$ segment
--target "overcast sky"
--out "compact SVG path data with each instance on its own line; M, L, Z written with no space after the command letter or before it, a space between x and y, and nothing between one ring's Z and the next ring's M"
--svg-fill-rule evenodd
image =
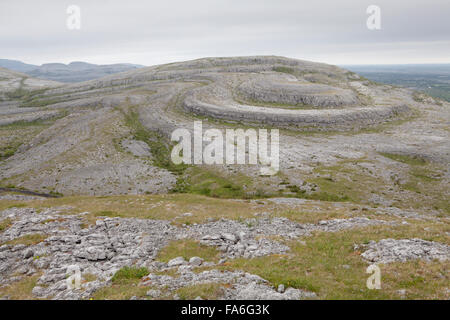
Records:
M34 64L57 62L85 61L100 64L124 62L150 65L209 56L277 55L336 64L436 63L450 63L450 0L444 0L343 0L173 0L156 1L148 0L0 0L0 58L15 59ZM373 4L381 8L381 30L369 30L365 24L369 16L366 12L367 7ZM68 16L66 10L69 5L77 5L81 10L81 30L68 30L66 23Z

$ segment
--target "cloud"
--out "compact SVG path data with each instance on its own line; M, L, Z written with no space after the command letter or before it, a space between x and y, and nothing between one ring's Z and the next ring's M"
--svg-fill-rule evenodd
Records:
M273 54L341 64L357 63L436 62L448 62L450 24L448 17L450 10L450 2L446 0L410 1L401 0L395 1L381 0L376 3L362 1L345 1L253 0L169 0L163 1L134 0L120 1L116 0L94 1L83 0L61 1L44 1L2 0L0 4L0 37L2 45L2 58L19 59L29 63L66 62L81 60L97 63L128 62L148 65L207 56L219 56ZM371 31L366 28L366 7L374 3L381 8L381 30ZM73 4L81 8L81 30L68 30L66 26L67 7Z

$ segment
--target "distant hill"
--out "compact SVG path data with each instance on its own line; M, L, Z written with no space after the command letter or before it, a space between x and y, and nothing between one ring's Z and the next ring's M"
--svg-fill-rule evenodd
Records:
M5 59L0 59L0 67L6 68L10 70L21 72L29 75L38 78L63 82L78 82L100 78L112 74L144 67L142 65L130 64L125 64L97 65L84 62L72 62L68 64L58 63L50 63L41 65L41 66L24 63L20 61Z
M0 67L6 68L7 69L24 73L29 72L35 69L39 68L39 66L30 64L27 64L20 61L14 60L4 59L0 59Z

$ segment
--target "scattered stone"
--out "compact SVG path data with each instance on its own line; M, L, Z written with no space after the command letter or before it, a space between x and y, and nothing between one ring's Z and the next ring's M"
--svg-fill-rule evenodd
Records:
M32 290L32 295L34 295L34 296L42 298L46 296L45 295L46 291L44 287L39 286L35 286Z
M149 275L142 280L145 285L160 287L151 290L160 290L167 287L172 291L188 285L211 282L216 283L228 283L233 285L225 290L224 297L233 298L284 299L303 298L309 295L291 288L286 289L281 285L275 289L258 276L238 272L232 273L213 271L209 273L194 274L191 269L198 266L214 266L214 262L205 262L199 257L191 257L188 262L182 257L173 258L167 264L154 260L158 252L172 240L190 238L199 240L203 244L216 247L222 253L219 264L238 257L251 258L261 256L288 252L289 248L284 243L265 238L274 235L288 239L308 236L315 230L330 232L387 222L372 219L362 218L324 220L317 224L300 224L285 218L258 217L241 222L232 220L222 219L181 228L171 225L169 221L131 218L107 217L97 220L97 224L82 229L83 215L65 214L66 208L50 208L37 213L34 208L11 208L0 212L0 218L10 217L13 221L12 225L0 233L0 242L6 242L28 234L38 233L47 236L45 240L32 246L18 245L0 245L0 285L6 285L23 277L13 277L17 273L25 275L35 274L36 270L43 270L32 293L39 298L52 297L56 299L84 299L103 286L107 285L116 271L125 266L145 266L151 271L163 271L177 266L177 277ZM400 250L419 257L442 258L448 257L448 246L435 243L429 244L424 240L413 239L414 244L420 247L422 251L412 250ZM94 274L96 280L82 284L82 290L68 290L65 281L67 277L67 266L77 265L83 274ZM384 261L386 250L394 247L382 242L371 242L363 256L378 261ZM380 260L377 255L380 248L382 252ZM396 258L403 256L397 253Z
M29 249L25 251L24 255L24 259L27 259L33 257L34 253L32 249Z
M300 299L308 297L314 297L316 294L296 289L290 288L282 293L278 292L264 279L256 275L247 273L240 271L221 271L214 269L196 273L191 271L181 274L176 277L165 275L149 274L150 281L147 283L154 287L159 287L172 292L184 287L194 285L200 283L228 283L232 285L225 289L222 299ZM146 285L146 283L141 283L141 285Z
M232 243L236 243L237 241L237 240L236 236L230 233L225 233L221 235L221 239L224 239L222 240L228 241Z
M396 292L399 294L399 295L404 297L406 294L406 289L401 289Z
M152 298L156 298L160 296L161 295L161 291L160 290L156 290L152 289L147 291L146 295L151 297Z
M265 284L257 283L249 283L247 284L239 284L235 285L230 289L226 289L225 299L234 300L298 300L308 298L312 298L316 296L315 294L297 289L292 288L288 288L284 293L280 293L274 290L269 286Z
M199 257L191 257L189 261L189 264L193 266L199 266L203 263L203 259Z
M179 265L177 272L180 273L186 273L191 271L192 270L192 266L188 265L181 265L180 267Z
M399 240L393 239L384 239L377 242L373 241L366 246L367 250L360 255L369 262L376 263L405 262L411 260L420 259L428 261L436 260L445 261L450 259L450 246L436 242L428 241L416 238L414 239L403 239Z
M173 267L187 264L187 263L183 257L179 257L172 259L167 263L168 267Z
M151 156L151 151L148 145L144 141L136 140L126 139L121 142L123 148L134 155L138 157L147 157Z

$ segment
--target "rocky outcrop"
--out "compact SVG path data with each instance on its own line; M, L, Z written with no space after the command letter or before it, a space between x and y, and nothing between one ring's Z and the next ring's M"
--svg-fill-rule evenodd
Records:
M303 236L309 236L312 231L334 232L340 230L384 223L383 221L364 218L338 219L323 221L317 224L300 224L285 218L256 218L241 222L224 219L213 222L181 227L171 226L170 221L145 219L98 217L94 225L86 225L84 217L89 213L67 214L71 207L55 207L38 212L32 208L12 208L0 212L0 222L8 218L12 224L0 234L0 285L6 285L27 276L41 274L32 293L38 298L77 299L88 297L95 291L104 286L109 285L111 278L117 270L125 266L143 266L148 268L151 274L143 281L143 285L167 287L173 291L183 286L206 283L230 283L234 284L223 295L232 299L297 299L314 296L314 294L295 289L288 289L278 292L265 280L257 276L241 272L220 272L215 269L196 274L192 269L198 267L213 267L218 263L193 256L188 261L181 257L173 258L167 263L156 260L158 252L171 241L189 238L197 240L202 244L217 248L220 253L219 265L227 260L240 257L251 258L276 254L289 253L290 247L269 237L275 236L287 239L293 239ZM80 271L82 276L91 275L96 279L82 283L82 290L73 290L67 287L66 281L69 267L75 265ZM23 238L39 235L35 244L14 244L9 242ZM176 270L181 277L175 277L160 274L170 270Z
M419 239L415 238L416 239L402 239L398 240L394 239L384 239L377 242L373 241L366 246L366 251L361 254L363 258L372 263L406 262L407 261L420 259L428 261L436 260L445 261L450 259L450 246L441 243Z

